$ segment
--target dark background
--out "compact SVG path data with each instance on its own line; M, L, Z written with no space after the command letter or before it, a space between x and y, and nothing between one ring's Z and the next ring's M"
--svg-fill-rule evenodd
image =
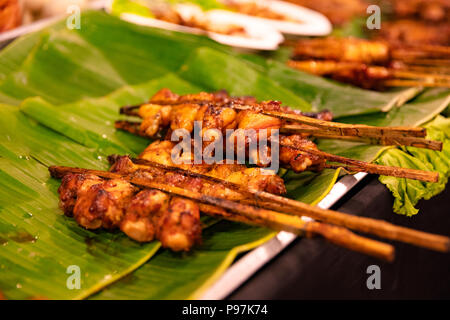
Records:
M318 238L313 239L298 239L227 298L232 299L450 299L450 255L432 251L397 242L383 240L394 245L396 249L396 257L394 263L388 263L347 250L328 243ZM374 176L369 176L335 205L332 209L352 214L382 219L395 224L424 231L450 236L450 187L430 200L419 201L419 213L412 217L400 216L392 211L393 197L385 186L380 183ZM366 273L367 267L374 264L381 268L381 290L368 290L366 284L367 278L371 275Z

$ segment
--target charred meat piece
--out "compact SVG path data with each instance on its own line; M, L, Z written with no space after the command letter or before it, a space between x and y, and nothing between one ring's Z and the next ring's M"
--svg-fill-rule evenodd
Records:
M157 236L163 247L169 248L174 251L189 251L194 245L200 241L201 237L201 232L200 213L198 205L193 201L177 197L173 197L170 202L168 209L162 213L162 217L158 220L157 229Z
M103 182L103 179L93 175L73 174L68 174L63 177L60 187L58 188L58 192L60 195L60 200L59 204L60 208L64 211L65 215L72 216L74 207L77 200L79 194L82 194L92 186Z
M325 164L326 160L324 158L294 149L296 147L306 148L307 149L318 150L317 146L313 142L298 135L293 135L289 136L282 136L279 141L285 145L291 146L294 148L284 147L282 146L280 149L280 162L285 165L289 167L296 172L300 172L304 171L308 168L313 168L316 170L320 171Z
M101 227L111 229L118 227L124 215L126 209L137 189L126 181L119 179L105 180L102 183L93 185L83 192L79 192L78 197L73 212L75 220L81 225L88 229L97 229Z
M170 199L170 196L158 190L146 189L139 192L131 201L127 209L124 217L120 225L120 229L131 238L140 242L148 242L154 240L156 233L156 226L163 213L167 210Z

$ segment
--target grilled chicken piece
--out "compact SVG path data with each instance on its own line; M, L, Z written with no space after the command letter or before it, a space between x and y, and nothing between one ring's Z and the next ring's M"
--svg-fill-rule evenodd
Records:
M313 168L318 171L322 170L325 164L326 160L318 156L286 147L280 147L280 162L285 165L291 168L295 172L300 172L304 171L308 168ZM298 147L310 149L314 150L318 150L317 146L313 142L309 140L305 139L298 135L293 135L289 136L282 136L280 139L281 143L294 147Z
M157 225L157 235L163 247L169 248L174 251L189 251L193 245L199 242L201 238L201 230L200 213L198 205L193 201L177 197L173 197L170 202L168 209L164 211Z
M234 129L236 126L236 118L237 114L235 110L231 108L216 106L212 105L208 105L201 108L198 112L195 121L201 121L203 130L202 134L209 129L215 129L219 130L224 134L226 129Z
M65 215L72 216L74 207L78 197L78 195L83 193L87 190L93 185L102 183L104 181L98 177L93 175L72 174L68 174L63 177L60 187L58 188L58 192L60 195L60 200L59 204L60 208L64 211Z
M158 132L160 127L165 127L169 125L171 110L172 112L172 106L164 106L148 103L150 104L143 104L139 110L139 114L143 119L141 126L141 131L149 136L155 136Z
M140 242L148 242L154 240L156 233L156 226L163 213L167 211L170 198L170 196L163 192L151 189L146 189L139 192L131 201L126 211L126 213L120 225L120 229L131 238Z
M73 210L75 220L81 225L88 229L97 229L101 227L108 229L112 229L118 227L124 215L126 209L137 189L129 183L120 179L110 179L99 184L95 184L88 188L83 192L78 192L78 197Z
M282 126L282 121L281 119L269 116L253 111L240 111L237 118L238 129L246 129L263 130L267 130L268 136L270 133L270 129L278 129Z
M139 158L147 160L152 161L165 165L169 165L170 166L174 164L171 158L171 154L172 150L175 145L172 141L163 140L165 141L156 141L150 144L139 156Z

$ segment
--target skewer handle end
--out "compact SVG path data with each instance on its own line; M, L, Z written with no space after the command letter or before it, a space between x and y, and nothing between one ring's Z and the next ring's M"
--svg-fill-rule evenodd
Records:
M391 263L395 257L395 250L393 246L385 243L360 236L344 228L324 224L315 222L311 222L309 228L310 229L321 235L330 242L345 248L378 258Z
M61 171L59 166L50 166L48 169L50 173L51 177L58 179L61 179L64 175L62 171Z

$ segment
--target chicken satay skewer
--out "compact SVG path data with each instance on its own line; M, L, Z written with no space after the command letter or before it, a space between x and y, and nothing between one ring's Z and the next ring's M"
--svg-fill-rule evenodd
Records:
M191 177L204 179L213 183L221 184L226 187L241 192L254 200L254 205L300 216L307 216L328 223L348 228L357 231L375 235L392 240L399 241L426 248L438 251L447 252L450 250L450 238L443 236L431 234L403 227L400 227L387 222L363 217L359 217L335 211L323 209L284 197L267 192L251 190L241 185L222 179L207 175L194 172L177 167L169 166L155 162L143 159L131 159L132 162L140 166L154 167L168 171L180 173ZM110 158L114 162L114 157Z
M52 176L56 178L61 178L68 173L89 174L108 179L122 179L140 187L155 189L206 204L223 208L229 210L245 217L255 224L261 225L278 230L282 230L309 237L316 235L320 235L328 241L343 247L388 261L394 260L394 249L391 245L359 236L344 228L329 225L313 221L305 221L297 217L269 210L259 208L225 199L204 195L200 193L160 183L152 182L147 179L137 178L133 178L126 175L103 171L57 166L51 166L49 170ZM224 216L219 213L220 218Z
M351 172L356 171L395 177L413 179L428 182L437 182L439 179L439 173L413 169L397 167L386 166L374 164L352 159L327 153L319 150L315 150L308 148L304 148L281 142L279 143L280 147L287 148L305 153L315 155L330 161L345 164L337 166L334 165L329 168L341 167ZM116 122L116 128L119 128L123 130L127 130L133 127L136 128L129 131L132 133L137 133L142 136L147 137L141 134L137 129L136 125L132 123L122 121L120 122ZM346 167L345 165L350 165Z
M354 38L338 38L329 37L318 39L307 39L298 41L292 57L297 60L315 59L348 62L356 62L370 64L387 65L394 60L402 60L407 56L428 58L443 57L450 57L450 47L439 45L426 45L422 44L418 45L401 43L397 44L389 44L383 41L358 39Z
M281 133L300 134L307 133L316 138L335 139L354 141L377 145L394 146L411 146L419 148L423 148L433 150L442 151L442 142L430 140L418 137L400 137L402 136L394 137L389 136L375 137L366 137L350 136L336 135L335 133L322 130L318 128L302 125L289 124L281 126L280 131ZM139 136L148 137L140 131L140 122L122 121L116 121L115 127Z
M293 122L304 124L322 129L334 134L344 136L373 137L396 136L406 136L423 137L427 134L424 128L408 127L379 127L356 124L347 124L321 120L297 114L265 110L260 104L248 105L243 105L235 103L214 103L210 101L208 102L203 102L214 106L227 107L242 111L254 111L269 116ZM132 110L141 107L139 106L129 106L121 108L120 113L131 115L137 115ZM161 105L177 105L181 103L168 103L164 101L151 101L150 104ZM189 103L197 104L201 102L190 102Z
M346 136L338 135L312 127L301 125L288 125L281 126L280 132L293 134L300 133L307 133L316 138L329 139L336 139L367 143L368 144L391 146L411 146L433 150L442 151L443 142L430 140L418 137L379 137L366 137Z
M291 114L275 111L264 111L263 109L262 114L286 120L305 124L332 132L338 135L347 136L370 137L399 136L408 136L423 137L427 134L424 128L404 127L379 127L357 124L346 124L322 120L295 114ZM248 110L253 111L252 106L235 106L233 107L239 110Z
M400 80L409 81L401 86L416 86L439 87L450 87L450 81L447 75L437 73L428 74L410 71L402 69L388 68L383 66L369 65L358 62L337 61L327 60L291 60L287 62L289 66L295 69L319 76L323 76L340 81L353 84L367 89L394 86L394 82L391 85L389 81ZM395 86L400 86L400 82L399 84Z

